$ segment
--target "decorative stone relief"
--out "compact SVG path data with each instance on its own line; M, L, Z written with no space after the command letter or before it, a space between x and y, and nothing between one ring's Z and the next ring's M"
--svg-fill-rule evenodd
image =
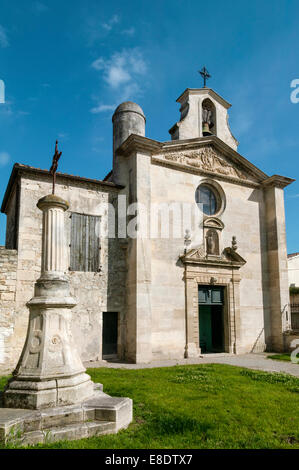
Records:
M163 156L166 160L177 163L217 173L227 176L229 176L245 180L247 177L245 173L240 169L225 160L221 154L210 145L203 148L197 150L193 150L180 152L167 153Z

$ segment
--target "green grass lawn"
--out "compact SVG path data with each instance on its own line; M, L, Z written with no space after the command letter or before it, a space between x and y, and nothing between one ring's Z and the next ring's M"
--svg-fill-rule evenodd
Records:
M153 448L208 448L212 449L223 448L299 448L299 379L285 374L273 374L217 364L200 365L132 370L100 368L87 370L94 382L103 382L105 392L113 396L128 396L134 400L134 421L129 428L114 435L101 436L77 441L65 441L53 444L34 446L38 448L95 448L99 449L112 448L144 448L148 449ZM5 380L1 379L0 386L4 386Z
M266 356L270 359L284 361L291 361L290 353L284 353L282 354L277 354Z

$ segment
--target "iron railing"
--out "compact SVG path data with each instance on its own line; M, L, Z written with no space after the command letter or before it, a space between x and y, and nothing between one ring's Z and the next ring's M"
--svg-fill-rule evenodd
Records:
M299 330L299 304L290 304L291 316L291 326L292 330Z

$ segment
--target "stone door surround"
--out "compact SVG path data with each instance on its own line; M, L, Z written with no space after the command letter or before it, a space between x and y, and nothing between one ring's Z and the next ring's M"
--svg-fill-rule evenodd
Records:
M240 334L240 292L239 285L241 280L241 276L239 272L240 267L244 265L246 261L237 253L231 248L226 248L220 257L202 255L202 251L194 249L182 256L181 259L185 266L185 274L184 278L185 282L186 316L186 335L185 358L198 357L201 353L199 341L200 333L198 297L198 285L206 286L211 285L224 287L224 340L225 352L232 353L238 353L238 349L241 342Z

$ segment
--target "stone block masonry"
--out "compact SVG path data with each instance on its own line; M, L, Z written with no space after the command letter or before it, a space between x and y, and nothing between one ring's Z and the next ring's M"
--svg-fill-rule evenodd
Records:
M14 329L15 305L16 288L17 266L17 251L5 249L5 247L0 246L0 369L1 373L10 372L13 366L13 344L12 340Z

